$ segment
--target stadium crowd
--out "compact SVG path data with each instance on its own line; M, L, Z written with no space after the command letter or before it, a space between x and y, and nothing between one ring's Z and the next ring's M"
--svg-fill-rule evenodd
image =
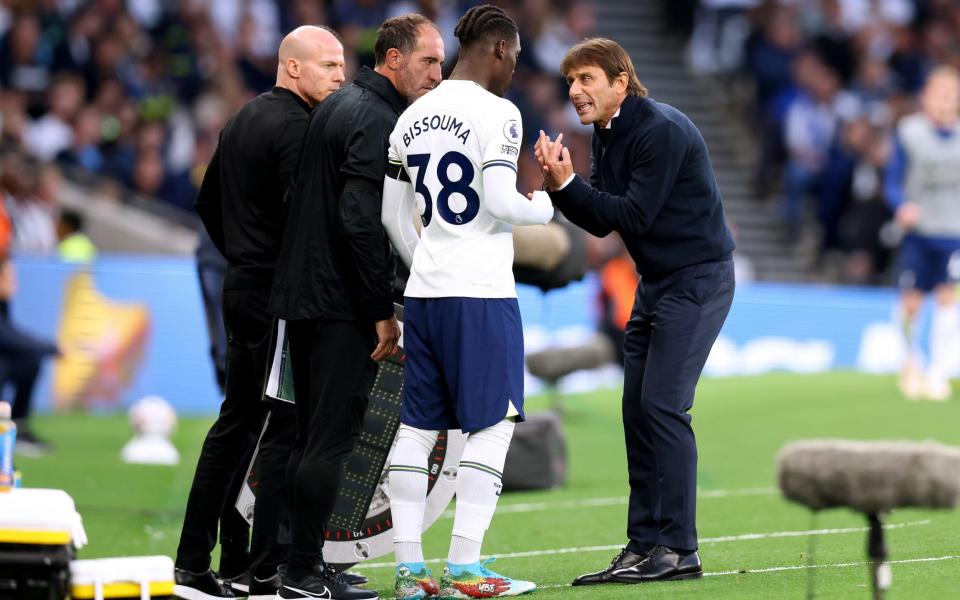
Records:
M232 113L255 95L271 88L276 72L276 48L283 34L302 24L328 24L341 34L346 52L348 82L362 65L372 65L375 31L384 18L415 11L435 20L446 40L448 73L456 53L455 22L474 2L470 0L249 0L183 0L175 3L158 0L38 0L0 4L0 192L14 229L12 252L49 254L56 249L57 198L63 170L87 180L101 193L123 200L136 198L174 207L173 214L193 214L193 202L204 171L216 146L218 133ZM590 5L582 0L506 0L500 3L519 23L523 50L509 96L521 109L527 144L521 160L520 189L538 189L541 180L531 147L539 129L573 132L580 128L557 69L564 50L587 35L594 25ZM579 159L578 172L589 173L589 130L565 138Z
M696 9L687 1L687 12L673 6L674 23L683 29L685 22L691 33L687 56L692 67L700 73L726 76L745 74L753 89L749 120L758 135L756 182L758 197L770 199L781 224L784 243L793 244L801 238L819 240L820 268L849 283L883 284L892 282L893 255L903 234L894 223L882 179L891 154L891 136L899 119L917 109L917 95L927 75L937 64L960 65L960 4L949 0L765 0L704 0ZM809 213L815 214L815 226L810 225Z

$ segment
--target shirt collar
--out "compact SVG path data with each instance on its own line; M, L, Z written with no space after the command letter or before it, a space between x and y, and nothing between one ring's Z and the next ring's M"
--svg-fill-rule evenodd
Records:
M363 66L353 82L358 86L369 89L384 99L387 103L394 111L398 115L404 111L408 105L407 101L397 90L389 79L369 67Z
M614 128L614 121L628 123L630 122L642 103L647 101L647 97L641 97L632 95L628 95L615 113L605 127L601 128L598 125L594 124L595 132L601 142L605 147L616 131L623 126L618 125Z
M613 120L617 118L620 114L622 109L618 108L617 110L608 122L604 128L605 129L612 129Z
M300 105L306 112L310 112L311 108L309 104L302 98L293 91L287 88L276 86L272 90L274 94L284 95L288 95L297 101Z

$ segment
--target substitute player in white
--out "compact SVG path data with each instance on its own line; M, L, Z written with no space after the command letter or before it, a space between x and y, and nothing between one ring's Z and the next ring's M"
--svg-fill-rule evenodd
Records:
M534 591L536 585L497 574L480 561L481 543L492 518L501 489L501 475L515 422L523 419L523 338L512 268L513 258L512 225L543 224L552 219L553 207L547 195L539 192L530 200L516 191L517 161L522 134L519 110L502 96L511 81L520 48L517 25L500 9L486 4L469 10L459 21L454 32L460 42L459 60L450 78L405 110L392 134L383 198L383 222L397 251L411 270L405 293L404 346L407 357L400 429L390 468L390 495L395 534L396 598L484 598L512 596ZM460 428L468 437L458 471L456 515L446 569L439 585L425 565L420 541L428 486L428 457L440 430ZM419 238L412 221L416 208L423 225Z

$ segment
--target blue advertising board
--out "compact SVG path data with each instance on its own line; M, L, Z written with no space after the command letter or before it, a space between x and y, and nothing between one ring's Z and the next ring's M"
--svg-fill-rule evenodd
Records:
M37 335L58 340L64 356L45 365L34 399L38 410L77 408L96 410L121 409L140 398L154 394L165 398L181 413L213 413L219 405L220 395L215 382L195 265L191 259L142 256L103 256L89 267L38 258L17 258L19 288L12 304L13 319L20 327ZM905 352L895 321L897 299L895 290L758 283L739 286L729 318L706 366L707 376L725 376L780 371L813 372L835 369L855 369L870 372L896 371ZM520 285L519 296L528 353L550 346L577 345L594 336L598 314L597 279L590 275L582 281L546 294ZM561 389L585 389L602 385L617 385L619 375L615 367L607 371L580 373L562 381ZM540 382L528 377L528 393L536 392Z

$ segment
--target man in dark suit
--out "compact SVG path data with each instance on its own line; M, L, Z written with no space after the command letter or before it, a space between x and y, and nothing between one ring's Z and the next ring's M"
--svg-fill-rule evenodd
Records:
M614 231L620 234L641 275L632 312L625 331L623 416L628 462L630 493L627 533L630 542L605 570L576 578L574 585L639 582L702 577L695 522L697 448L689 414L699 376L729 310L734 293L733 241L724 219L721 198L704 140L692 122L677 109L648 98L623 47L610 40L595 38L577 44L566 54L560 69L570 86L569 96L583 124L593 124L593 168L589 183L573 173L569 151L562 146L562 133L555 142L541 132L535 152L543 170L545 185L555 205L569 220L600 238Z
M311 115L299 167L291 185L288 213L269 304L275 315L286 320L297 413L297 441L286 472L291 502L291 539L288 567L278 594L280 598L332 598L354 600L378 598L375 593L349 586L322 559L324 531L336 498L341 467L359 434L377 364L395 352L400 332L393 305L394 266L387 237L381 223L381 198L389 136L405 106L439 84L444 55L442 38L431 21L419 15L403 15L382 23L375 44L375 69L362 68L352 84L333 94Z
M228 264L223 285L223 314L227 340L225 395L219 416L205 438L188 499L176 561L176 596L187 599L234 598L229 586L219 582L210 567L210 553L216 543L218 524L223 507L234 500L228 496L236 471L244 468L271 406L262 399L273 319L266 306L279 245L281 211L289 180L296 167L311 108L335 91L344 79L343 48L334 34L325 28L305 26L292 31L280 44L276 87L249 102L227 122L203 181L195 206L211 239ZM276 504L283 489L283 468L264 466L264 476L276 477L268 492L261 488L256 510L251 554L261 572L250 573L250 596L274 596L278 585L276 547L279 511L261 509ZM283 448L282 438L292 436L293 409L277 404L261 446L262 460L287 461L283 452L272 453L268 440L275 440L274 448Z

